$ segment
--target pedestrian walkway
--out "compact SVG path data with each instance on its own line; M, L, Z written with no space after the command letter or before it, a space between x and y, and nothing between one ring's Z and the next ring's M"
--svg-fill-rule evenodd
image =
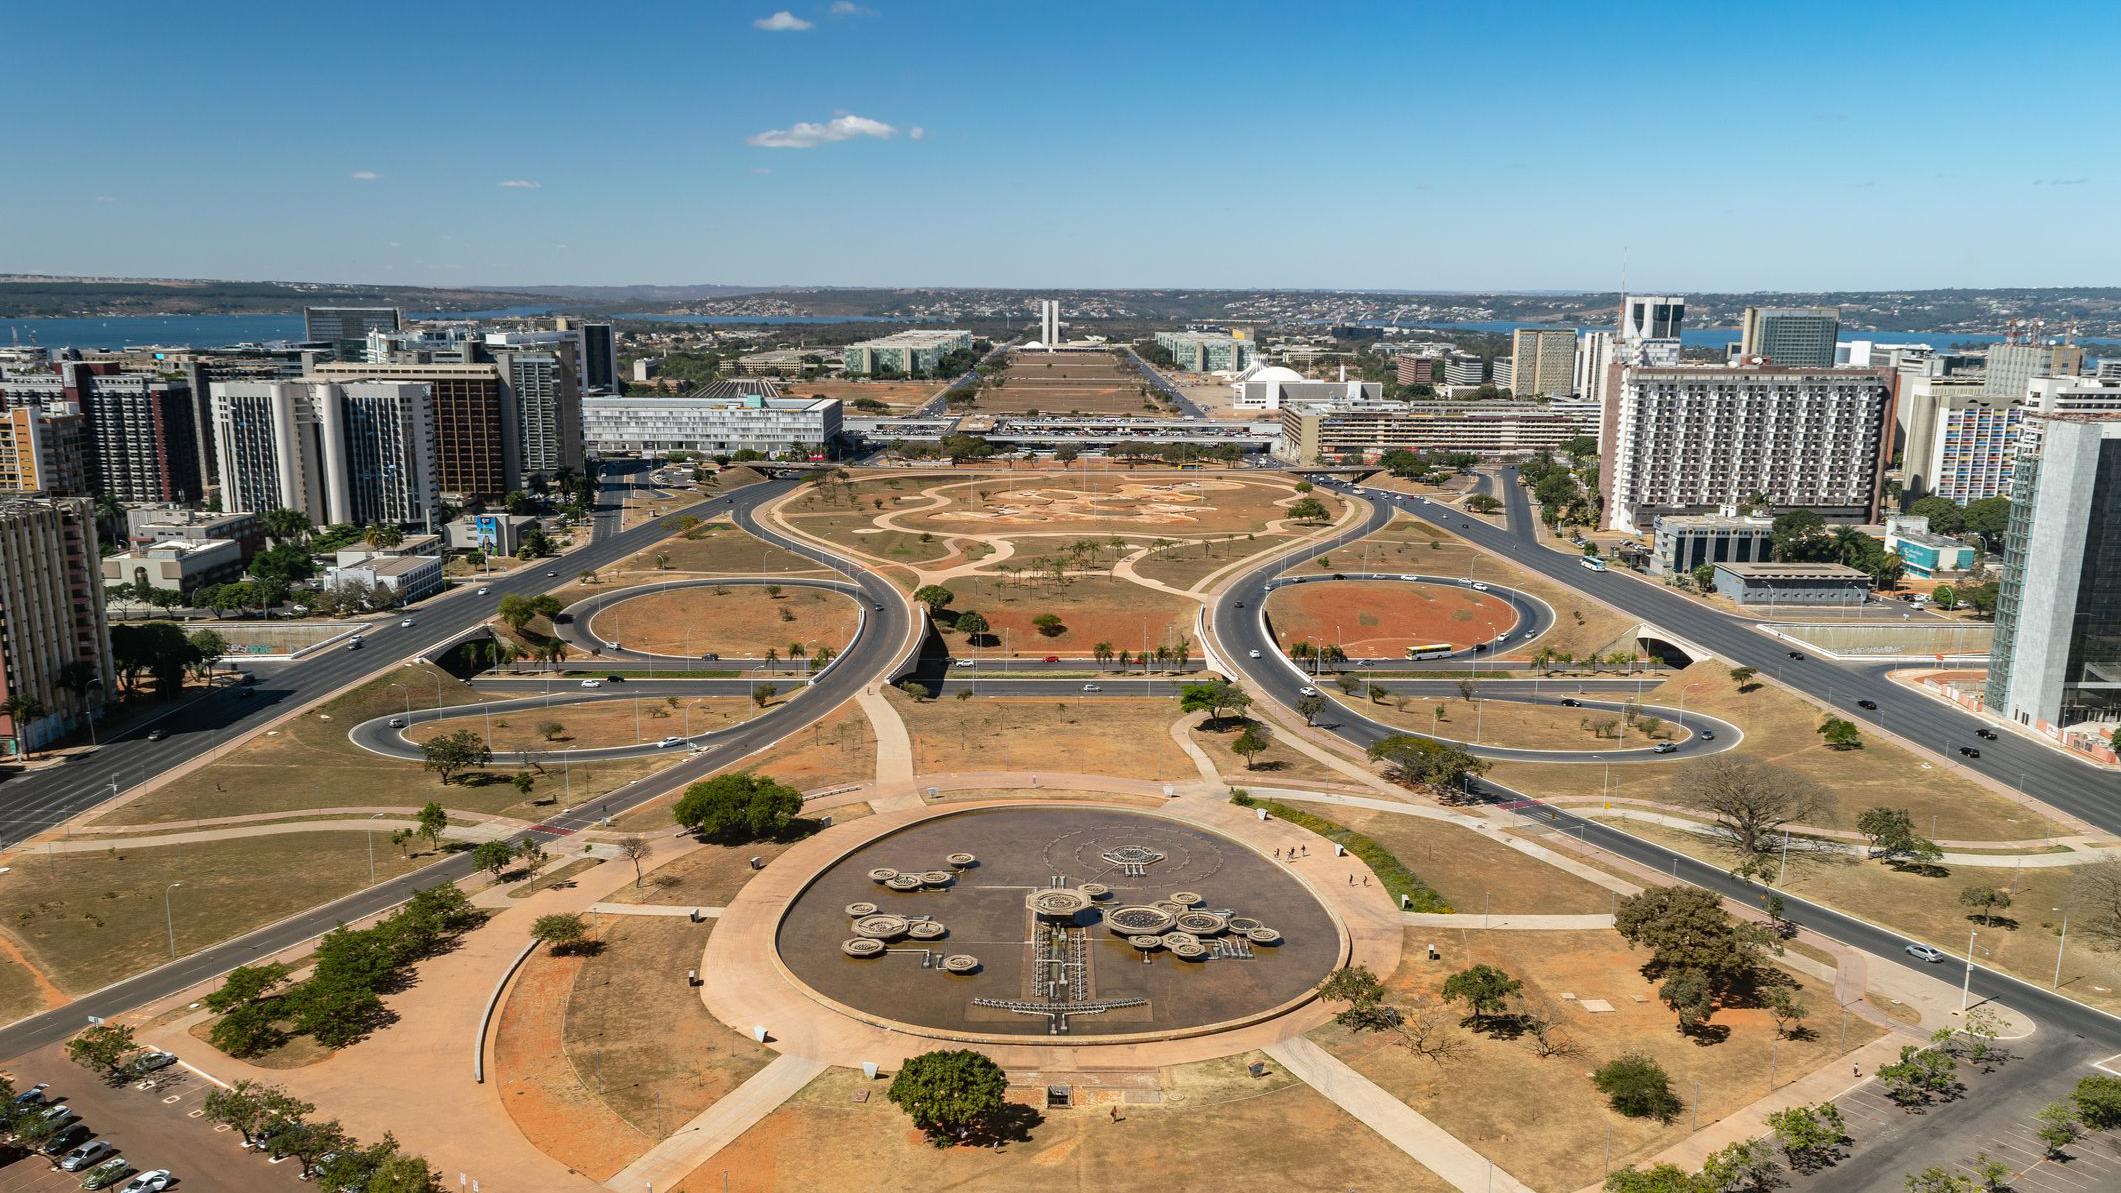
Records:
M606 1188L624 1193L639 1193L640 1189L669 1189L786 1101L828 1067L822 1062L784 1053L629 1166L605 1182Z
M1268 1046L1263 1050L1283 1067L1458 1190L1475 1193L1499 1190L1509 1193L1532 1193L1532 1189L1306 1038L1297 1036Z
M641 916L675 916L710 918L719 918L723 909L717 906L684 906L653 904L634 904L607 902L595 902L586 909L594 913Z
M2030 853L1966 853L1947 850L1937 860L1943 865L1997 868L2057 868L2087 865L2121 856L2121 848L2086 844L2072 845L2067 851ZM1700 820L1663 813L1626 808L1580 808L1576 814L1587 817L1653 824L1705 836L1713 831L1712 826ZM1829 853L1862 858L1869 858L1868 848L1862 844L1823 840L1807 836L1800 842L1814 853Z
M1402 919L1411 927L1536 931L1601 929L1613 927L1616 918L1610 914L1501 914L1429 913L1405 912Z
M865 686L857 696L857 701L872 727L877 743L874 777L879 784L910 783L914 776L913 753L909 734L904 722L879 689L873 686Z
M48 853L96 853L234 839L317 832L352 831L386 835L400 829L417 831L419 826L415 821L396 819L335 819L303 821L279 821L145 836L80 838L47 838L35 852ZM476 842L509 837L520 830L506 821L492 821L470 826L450 825L441 832L444 839Z

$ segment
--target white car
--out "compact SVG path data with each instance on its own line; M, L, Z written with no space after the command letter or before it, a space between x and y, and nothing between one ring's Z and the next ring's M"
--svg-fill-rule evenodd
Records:
M602 680L592 678L581 681L580 686L586 688L597 688L602 686L603 682Z
M968 668L976 666L976 661L972 659L960 659L955 661L954 666L960 668Z
M403 618L400 623L401 628L411 628L416 624L413 618Z
M120 1189L118 1193L160 1193L168 1188L173 1175L170 1170L157 1169L141 1173Z
M1314 697L1319 695L1318 689L1308 686L1304 686L1299 689L1300 695L1307 697Z
M1263 657L1262 651L1255 649L1248 652L1251 659L1259 659Z
M1100 684L1092 683L1088 683L1083 686L1082 691L1089 693L1101 692L1103 690Z
M1412 582L1417 580L1417 576L1412 574L1401 574L1398 578L1404 581Z
M656 743L658 748L669 748L681 744L682 738L675 736L670 736L662 739Z
M1485 582L1474 582L1472 586L1476 591L1487 591L1489 587Z
M484 596L485 595L489 595L491 591L489 587L482 587L476 590L476 595Z

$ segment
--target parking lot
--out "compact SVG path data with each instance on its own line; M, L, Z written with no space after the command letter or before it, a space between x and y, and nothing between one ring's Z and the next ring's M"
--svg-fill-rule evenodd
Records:
M111 1087L67 1060L61 1047L53 1046L19 1058L7 1067L20 1090L41 1081L49 1084L48 1099L68 1104L99 1137L115 1145L136 1170L170 1169L175 1177L169 1188L233 1193L309 1188L297 1179L295 1161L276 1164L260 1155L242 1150L238 1134L205 1123L200 1105L213 1084L181 1063L159 1072L146 1081ZM80 1190L82 1174L55 1171L43 1157L30 1157L0 1167L0 1193L55 1193Z

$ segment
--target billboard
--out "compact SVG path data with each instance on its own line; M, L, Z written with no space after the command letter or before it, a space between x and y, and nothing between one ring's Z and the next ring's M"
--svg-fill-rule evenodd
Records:
M503 553L501 547L504 531L504 523L501 516L489 514L474 515L473 533L477 548L488 553Z

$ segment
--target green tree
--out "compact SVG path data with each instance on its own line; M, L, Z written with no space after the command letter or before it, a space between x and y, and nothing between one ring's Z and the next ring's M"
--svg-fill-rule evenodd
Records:
M1315 497L1305 496L1288 506L1289 517L1296 521L1309 522L1324 522L1328 516L1327 508Z
M955 600L955 593L944 585L930 584L918 587L913 594L914 600L928 607L931 617L938 614Z
M1709 1155L1704 1162L1701 1178L1707 1188L1722 1193L1766 1193L1787 1183L1766 1141L1761 1139L1749 1139L1734 1142Z
M1767 994L1764 1006L1775 1021L1778 1034L1786 1038L1795 1038L1802 1030L1801 1023L1809 1014L1809 1010L1796 996L1790 987L1777 985Z
M1957 898L1960 904L1973 910L1985 926L1993 926L1995 911L2010 908L2012 898L2009 892L2003 889L1982 885L1973 885L1962 890Z
M2082 1137L2082 1125L2072 1104L2068 1101L2057 1100L2043 1107L2035 1116L2039 1124L2036 1134L2046 1148L2048 1155L2059 1160L2065 1158L2067 1147Z
M215 666L228 654L229 645L225 637L213 628L196 630L186 637L192 649L194 669L201 679L209 679Z
M1909 1174L1903 1179L1908 1193L1973 1193L1973 1183L1969 1178L1942 1167L1933 1165L1918 1172Z
M1049 612L1037 614L1031 621L1040 635L1047 637L1057 637L1066 632L1066 628L1059 616Z
M532 793L535 785L535 778L531 771L516 771L510 778L510 783L520 795L527 797Z
M267 535L276 542L294 542L306 539L313 529L311 519L301 511L285 508L276 508L262 512L260 520Z
M712 840L735 841L767 839L782 833L802 807L802 796L797 790L752 772L735 772L692 784L672 809L680 826Z
M1271 732L1263 723L1248 720L1241 731L1232 741L1230 747L1233 752L1245 758L1247 770L1255 769L1256 756L1266 751L1271 746Z
M1714 591L1715 567L1710 564L1702 564L1692 568L1688 575L1695 587L1700 591L1705 593Z
M965 1049L932 1051L908 1058L890 1083L885 1096L909 1115L916 1127L939 1142L964 1141L983 1131L1001 1111L1007 1086L1006 1074L996 1063L981 1053Z
M465 729L436 737L422 744L423 768L438 775L445 786L456 776L470 768L483 767L492 762L492 752L477 731Z
M2080 1120L2095 1131L2121 1126L2121 1077L2098 1074L2081 1078L2070 1097Z
M1743 689L1752 684L1758 673L1756 668L1741 666L1730 670L1729 678Z
M1795 509L1776 517L1771 525L1771 541L1775 560L1782 562L1826 562L1832 557L1833 543L1822 516L1811 509Z
M535 918L531 926L530 933L533 939L548 945L553 953L558 954L577 951L588 938L589 925L581 915L572 913L552 913Z
M1379 740L1367 748L1368 758L1386 764L1388 777L1411 786L1426 786L1447 799L1461 798L1470 777L1487 773L1488 762L1451 746L1412 734L1396 734Z
M955 619L955 628L967 636L968 643L978 645L980 639L989 634L990 626L986 618L975 611L965 610L958 613Z
M1767 1122L1792 1169L1800 1173L1831 1165L1848 1136L1844 1119L1835 1103L1829 1101L1813 1105L1796 1105L1768 1114Z
M1898 1061L1877 1067L1874 1074L1884 1087L1889 1098L1902 1105L1923 1105L1936 1098L1953 1096L1959 1088L1956 1076L1956 1060L1942 1048L1919 1048L1911 1044L1901 1047Z
M1632 1117L1654 1117L1667 1124L1674 1120L1683 1104L1671 1088L1669 1076L1659 1063L1644 1054L1630 1052L1606 1063L1594 1073L1594 1086L1608 1096L1610 1106L1617 1112Z
M428 839L430 849L439 849L441 838L448 825L448 813L438 801L429 801L417 813L417 825L419 834Z
M1466 500L1465 505L1468 510L1474 513L1484 515L1491 515L1500 511L1503 507L1503 503L1494 497L1486 494L1476 494Z
M1497 967L1485 964L1477 964L1447 978L1442 987L1442 997L1447 1002L1465 1002L1470 1009L1469 1022L1478 1030L1491 1015L1498 1015L1505 1009L1508 999L1521 991L1522 983Z
M1940 584L1933 590L1932 598L1937 605L1943 609L1950 610L1958 606L1959 596L1956 587L1950 584Z
M1916 834L1910 814L1905 809L1876 806L1860 812L1856 829L1869 840L1869 850L1872 856L1887 859L1904 859L1924 863L1936 861L1942 857L1942 850L1934 843Z
M1346 1008L1336 1014L1336 1022L1355 1031L1384 1030L1398 1025L1402 1017L1397 1010L1385 1004L1383 983L1366 965L1358 964L1337 969L1318 986L1319 997L1324 1001L1347 1004Z
M275 962L239 967L229 972L219 988L205 996L203 1001L209 1010L222 1014L257 1003L279 990L287 981L290 971L287 965Z
M273 1011L264 1005L254 1003L237 1006L221 1016L209 1030L208 1043L226 1055L240 1059L263 1054L285 1043L287 1036Z
M1659 1163L1648 1169L1626 1168L1609 1173L1603 1186L1605 1193L1722 1193L1707 1186L1701 1177L1671 1163Z
M1322 696L1304 696L1297 701L1296 710L1303 718L1307 726L1315 725L1317 716L1327 707L1327 700Z
M1846 750L1860 747L1862 743L1859 727L1851 721L1829 715L1818 728L1818 733L1822 736L1829 748L1837 750Z
M294 1098L277 1087L243 1078L229 1087L217 1087L209 1091L201 1103L202 1117L211 1124L227 1127L238 1132L246 1144L255 1145L275 1128L298 1123L315 1110L314 1105Z
M66 1051L70 1060L109 1081L122 1080L125 1075L124 1062L138 1047L132 1027L120 1024L102 1023L88 1027L67 1042Z
M1659 997L1676 1015L1679 1029L1683 1034L1694 1034L1712 1018L1715 1007L1715 997L1706 974L1696 968L1669 969L1658 991Z
M1226 679L1218 678L1195 683L1184 684L1181 689L1180 704L1181 712L1207 712L1212 719L1220 721L1227 716L1242 716L1253 703L1253 698L1240 686Z
M478 843L472 851L471 860L475 868L490 871L497 879L515 860L515 850L504 840L489 840Z
M1651 957L1645 969L1653 977L1680 970L1697 970L1709 980L1710 990L1718 996L1751 983L1762 967L1774 940L1767 926L1737 920L1724 910L1717 894L1702 888L1682 886L1652 887L1618 902L1615 928L1631 946L1649 949Z

